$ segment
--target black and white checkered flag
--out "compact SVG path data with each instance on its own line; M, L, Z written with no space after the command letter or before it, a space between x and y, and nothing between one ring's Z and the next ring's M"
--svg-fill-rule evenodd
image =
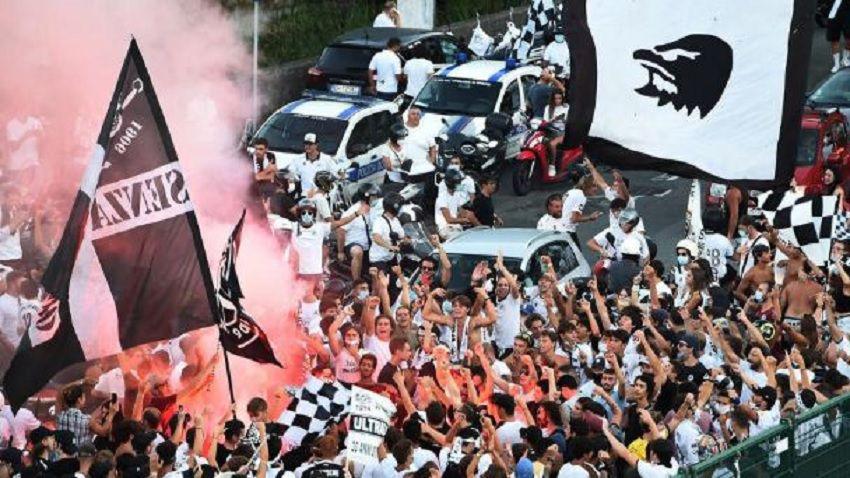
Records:
M556 19L556 11L553 0L534 0L527 10L527 22L522 31L521 35L514 48L515 56L518 60L524 60L528 58L534 42L535 33L541 33L552 28Z
M841 211L837 213L835 221L835 230L834 239L840 241L846 241L850 240L850 227L848 227L848 221L850 221L850 214L846 211Z
M832 240L836 232L838 196L807 196L791 191L775 191L762 194L758 197L758 204L767 219L778 232L781 239L793 245L800 247L809 259L816 264L824 264L828 261Z
M293 393L293 400L277 421L286 427L282 439L289 444L295 446L300 445L305 438L318 436L332 423L339 423L348 414L351 391L347 386L339 382L326 383L310 375L304 385Z

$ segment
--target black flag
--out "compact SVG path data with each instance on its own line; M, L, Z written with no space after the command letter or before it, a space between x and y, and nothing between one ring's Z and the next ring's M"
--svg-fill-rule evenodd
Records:
M151 81L136 41L132 39L100 133L59 245L42 278L44 290L38 315L30 323L3 381L6 396L15 410L61 370L72 364L116 354L140 344L171 339L191 330L214 325L215 293L196 218L183 173Z
M565 28L571 53L570 104L565 140L569 145L585 144L585 151L594 159L624 168L655 169L689 177L735 183L759 189L790 182L795 162L812 34L811 0L714 0L707 2L672 0L642 0L638 2L618 2L615 8L608 2L576 0L566 10Z
M245 217L245 210L243 209L242 215L229 238L220 262L220 281L217 295L219 310L219 323L220 341L226 351L252 360L259 363L268 363L282 366L275 356L266 334L246 312L239 302L244 298L236 271L235 262L240 246L242 229Z

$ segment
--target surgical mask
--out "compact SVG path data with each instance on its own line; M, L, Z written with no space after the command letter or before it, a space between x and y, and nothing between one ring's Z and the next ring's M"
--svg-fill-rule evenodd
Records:
M680 255L678 256L677 257L677 262L680 266L684 266L688 264L690 261L688 256L684 256Z
M484 288L487 293L492 293L494 286L492 279L487 279L484 284Z
M460 165L454 164L449 164L447 167L447 169L460 170Z
M354 340L346 340L345 342L346 346L353 347L358 347L360 343L360 341L356 339Z
M737 230L740 237L747 237L747 230L742 228L742 229Z
M362 290L357 293L357 300L362 301L364 301L369 295L369 291L365 290Z
M448 300L443 302L442 307L443 313L446 315L451 315L453 308L452 304Z
M564 35L555 35L554 40L558 43L562 43L566 40L565 39Z
M753 300L757 303L759 303L763 302L764 298L764 294L761 290L757 290L753 295Z
M303 226L307 226L308 227L314 224L314 214L306 211L301 213L300 217L300 221Z

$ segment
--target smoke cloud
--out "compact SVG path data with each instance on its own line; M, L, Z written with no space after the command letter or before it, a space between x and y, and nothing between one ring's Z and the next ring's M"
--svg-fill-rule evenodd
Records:
M5 124L13 118L37 117L44 126L38 145L42 176L35 183L50 184L50 192L61 197L63 214L68 211L105 114L131 35L137 39L170 129L198 216L207 252L215 276L221 251L243 208L249 202L250 166L236 148L245 120L251 115L251 58L248 49L225 12L209 0L40 0L5 0L0 11L0 62L4 70L0 80L0 152L3 162L9 158ZM248 216L237 266L246 296L246 308L267 332L280 359L290 365L285 371L235 358L231 359L237 395L242 405L252 395L266 395L268 387L297 383L301 380L302 347L295 346L301 335L294 321L293 272L284 266L278 247L262 221ZM226 402L223 364L218 365L213 394ZM209 355L215 350L215 330L210 330L204 340Z

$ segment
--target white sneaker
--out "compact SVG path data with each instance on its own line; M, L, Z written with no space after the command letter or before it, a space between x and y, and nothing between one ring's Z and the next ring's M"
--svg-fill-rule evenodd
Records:
M844 67L850 67L850 55L844 55L842 59L841 64Z
M556 174L557 173L556 168L554 164L548 166L548 174L550 177L554 177Z
M840 64L835 64L831 69L831 73L836 73L840 68Z

